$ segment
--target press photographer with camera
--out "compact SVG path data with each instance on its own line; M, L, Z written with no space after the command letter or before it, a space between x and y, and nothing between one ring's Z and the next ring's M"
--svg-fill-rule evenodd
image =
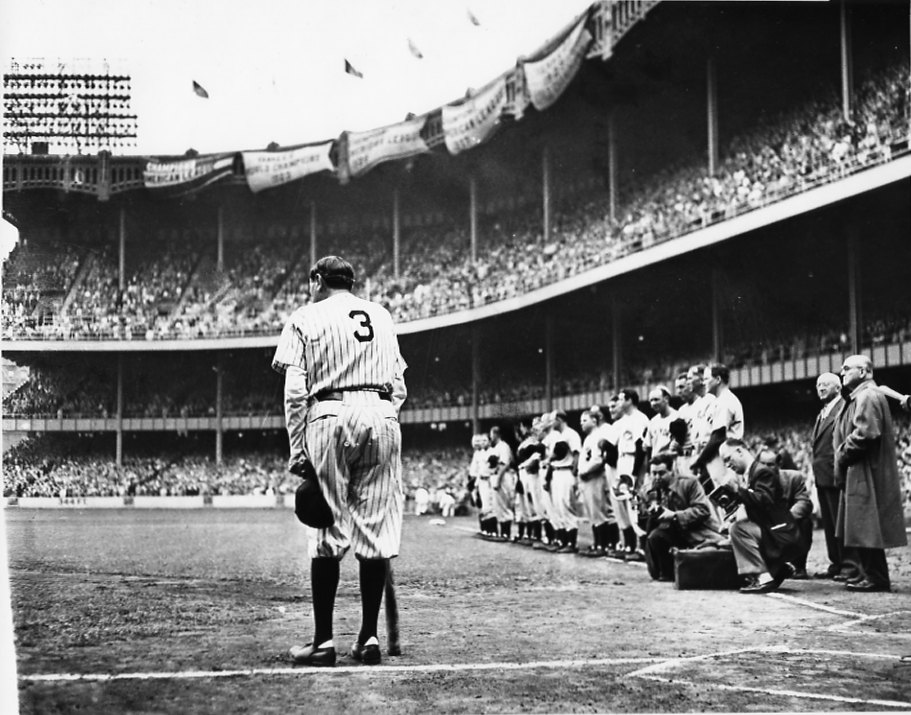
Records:
M653 579L661 581L674 581L674 570L671 548L689 549L708 542L721 541L720 525L702 486L697 478L674 473L675 455L663 451L649 461L649 484L645 495L648 517L646 529L646 560L649 572Z
M736 473L725 478L713 493L712 498L715 503L728 502L726 509L738 502L744 507L746 517L735 521L730 528L730 537L738 572L746 581L740 592L761 594L776 590L784 579L793 573L792 562L799 556L800 542L798 528L790 511L777 469L771 468L758 461L742 440L729 437L721 446L719 452L724 465ZM738 475L746 476L746 486L741 486Z

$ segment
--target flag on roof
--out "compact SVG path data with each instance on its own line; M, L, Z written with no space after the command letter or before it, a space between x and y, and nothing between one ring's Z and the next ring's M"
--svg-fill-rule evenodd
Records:
M359 71L345 58L345 72L349 74L359 78L363 78L363 73Z
M192 84L193 90L196 95L202 98L208 99L209 97L207 90L194 80Z

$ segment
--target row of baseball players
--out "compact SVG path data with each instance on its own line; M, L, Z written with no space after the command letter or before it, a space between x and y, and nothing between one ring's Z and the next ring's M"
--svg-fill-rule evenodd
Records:
M598 405L582 412L580 422L581 435L567 423L566 412L558 411L518 423L516 457L495 426L488 435L475 435L469 477L479 511L480 534L486 538L513 539L512 524L518 525L514 541L563 553L576 553L579 518L592 524L593 544L583 554L589 556L613 555L636 561L644 558L637 494L643 486L649 459L664 452L674 455L676 471L683 474L699 473L706 488L726 470L717 452L725 439L743 437L743 408L728 386L728 369L720 364L694 366L677 378L675 389L682 402L680 410L672 408L670 390L657 386L648 396L654 415L650 420L639 408L639 395L629 388L613 395L607 404L607 419Z

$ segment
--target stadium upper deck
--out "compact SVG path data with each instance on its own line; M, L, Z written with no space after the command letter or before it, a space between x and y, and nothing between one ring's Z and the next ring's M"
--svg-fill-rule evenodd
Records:
M797 254L815 250L802 221L820 207L832 206L832 239L847 241L844 202L872 203L889 217L911 171L908 149L908 8L896 3L852 4L844 34L839 5L661 4L630 29L609 60L589 59L556 105L508 123L481 147L452 156L441 149L379 166L344 186L322 174L253 195L244 182L226 182L180 198L159 198L141 187L100 197L80 193L71 182L61 189L27 188L26 173L4 185L4 199L27 240L4 267L4 352L29 361L42 352L249 351L273 345L285 315L300 302L310 256L334 251L353 258L367 278L362 288L398 315L416 384L414 404L440 405L435 392L448 392L450 410L413 412L414 420L463 419L475 410L470 335L511 369L483 372L497 387L478 385L479 397L498 403L512 394L514 410L540 407L558 394L573 394L584 401L608 385L637 379L646 384L692 356L739 356L746 368L733 379L758 385L801 377L813 371L801 356L832 353L832 335L838 349L863 345L862 323L890 322L888 345L898 345L896 364L908 364L901 318L888 315L893 294L852 310L845 296L823 322L805 314L783 326L738 336L736 319L724 334L710 317L659 347L638 338L668 316L625 305L625 320L604 320L612 304L602 299L591 312L579 295L638 295L641 307L658 293L665 308L673 303L671 285L689 282L685 296L704 317L725 311L715 279L735 288L767 278L747 259L737 272L700 271L687 255L717 266L734 259L743 236L787 234ZM454 383L434 386L434 369L417 367L447 343L453 346ZM542 345L504 345L490 333L530 318ZM596 335L598 348L587 358L584 342L568 342L560 328L571 322L579 335ZM830 273L832 283L850 293L851 271L845 266ZM777 306L752 300L748 308L766 322ZM832 293L816 283L805 287L815 305ZM24 158L6 164L27 172L47 160ZM117 162L113 161L111 189L130 179ZM850 35L851 62L841 63L840 41ZM887 221L882 229L901 249L900 230ZM63 180L78 159L58 160ZM555 353L560 368L540 380ZM543 355L540 365L520 351Z

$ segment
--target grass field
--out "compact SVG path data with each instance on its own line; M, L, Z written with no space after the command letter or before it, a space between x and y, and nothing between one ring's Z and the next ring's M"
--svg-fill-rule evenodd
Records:
M911 548L889 551L895 589L891 594L851 594L829 581L787 582L777 595L747 596L734 592L678 591L669 583L652 583L640 565L554 554L473 539L474 521L461 517L436 526L427 518L407 517L402 555L395 563L404 653L370 669L342 656L334 670L295 668L283 659L290 644L307 642L311 633L305 532L288 510L113 511L97 510L46 511L6 509L6 516L21 712L73 712L502 712L911 710L911 662L911 616ZM336 645L345 652L360 625L355 563L351 556L344 561L337 604ZM822 564L821 533L817 532L810 566Z

